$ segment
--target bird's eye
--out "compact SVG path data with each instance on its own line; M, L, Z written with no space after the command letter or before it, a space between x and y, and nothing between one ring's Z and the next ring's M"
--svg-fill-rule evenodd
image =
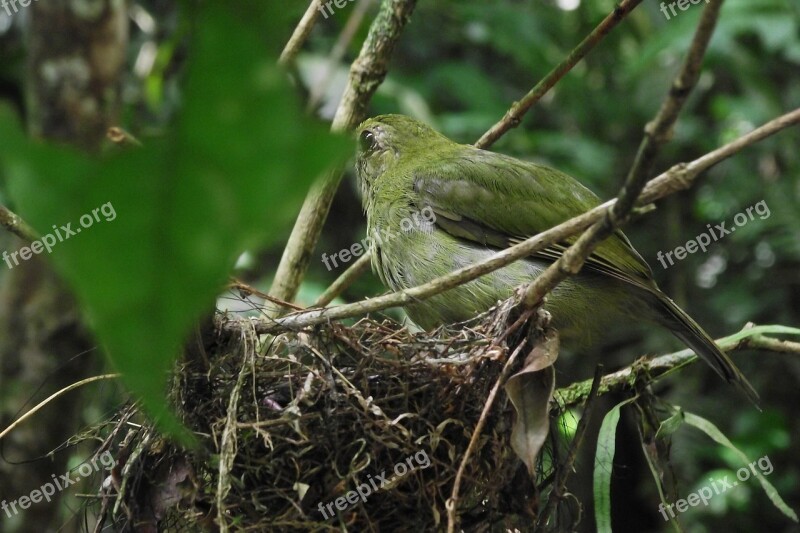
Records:
M374 150L376 146L376 140L373 133L369 129L361 132L359 139L360 147L363 152Z

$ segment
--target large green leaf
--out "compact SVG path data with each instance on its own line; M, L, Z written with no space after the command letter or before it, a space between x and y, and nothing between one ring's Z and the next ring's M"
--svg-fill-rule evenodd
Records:
M21 215L43 235L71 222L75 235L55 245L48 256L74 289L99 339L131 390L155 417L174 430L178 427L167 407L163 391L167 373L193 322L213 309L214 297L223 285L236 257L246 248L277 240L294 214L311 180L342 158L350 142L330 136L325 127L304 118L283 73L265 50L263 34L276 35L277 5L272 8L253 3L200 3L189 48L191 57L185 86L183 110L173 130L161 138L145 139L145 148L96 160L70 150L28 141L6 112L0 119L0 143L6 152L3 161L13 199ZM106 205L89 226L81 229L80 217Z

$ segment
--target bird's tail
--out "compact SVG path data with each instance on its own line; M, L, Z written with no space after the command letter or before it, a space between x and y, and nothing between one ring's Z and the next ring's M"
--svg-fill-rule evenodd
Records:
M712 367L722 378L738 387L750 400L757 408L759 398L758 394L746 378L726 354L721 350L707 333L686 313L680 308L668 297L660 291L654 294L662 307L667 312L661 315L664 323L670 330L702 359Z

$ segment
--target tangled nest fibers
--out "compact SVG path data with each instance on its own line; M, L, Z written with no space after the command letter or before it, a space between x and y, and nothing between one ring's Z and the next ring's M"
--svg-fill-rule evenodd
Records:
M254 531L439 531L447 526L447 504L460 466L486 401L521 334L506 335L514 307L507 303L456 329L414 334L390 321L377 322L365 319L351 326L334 323L279 335L261 348L246 321L219 314L190 347L176 369L171 387L174 404L186 426L198 436L199 446L187 450L170 443L145 421L134 405L129 405L104 425L105 442L116 442L118 465L113 473L114 496L104 501L101 521L115 523L115 529L143 531L225 530ZM551 484L566 443L553 430L532 478L509 444L514 412L501 389L464 468L455 507L461 531L532 531L535 521L542 525L541 493ZM580 518L569 497L548 512L558 514L561 529ZM348 503L347 494L360 486L365 497ZM243 326L232 336L230 326L233 320Z

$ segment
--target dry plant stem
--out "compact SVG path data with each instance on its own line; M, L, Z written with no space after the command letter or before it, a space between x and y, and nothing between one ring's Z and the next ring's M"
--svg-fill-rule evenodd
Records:
M372 0L359 0L332 49L328 57L323 76L318 84L312 89L306 109L310 113L315 109L330 84L333 74L335 73L336 67L341 61L350 43L354 37L364 18L369 8L372 4Z
M277 305L298 311L306 309L301 306L272 297L261 291L234 278L232 278L230 283L227 288L251 295L257 296Z
M4 206L0 205L0 226L2 226L11 233L15 235L24 241L29 243L38 239L40 237L35 230L30 226L20 217L16 214L8 209Z
M384 0L372 25L359 55L352 65L347 86L333 120L332 131L341 132L351 129L363 120L370 99L385 77L392 52L416 4L416 0ZM270 295L285 301L293 300L304 276L342 176L341 169L328 174L312 186L301 209L277 270Z
M225 499L230 491L231 483L230 475L237 453L238 407L241 391L244 386L246 374L251 370L250 359L255 352L256 341L254 332L250 329L241 331L241 342L244 347L241 351L244 356L235 386L231 392L229 401L226 411L227 416L221 439L219 454L219 472L216 495L217 523L220 531L225 532L229 531L228 522L228 515L225 505Z
M619 193L617 202L604 218L583 234L569 250L528 286L522 304L532 308L550 291L569 276L577 273L599 243L612 234L620 226L625 223L647 181L660 147L671 138L674 125L688 97L699 78L704 57L718 20L723 0L718 0L707 5L704 9L686 58L655 118L645 128L645 133L632 166Z
M513 365L526 343L524 339L516 348L506 362L491 391L485 403L479 419L472 433L468 446L460 463L454 482L450 497L446 503L448 518L448 525L447 529L448 533L454 533L458 522L457 515L457 509L459 494L464 472L471 456L474 452L483 429L488 419L488 416L493 406L496 396L509 377Z
M339 319L354 317L423 300L498 269L577 233L604 217L609 209L614 206L617 200L612 199L584 213L511 247L503 250L484 260L460 269L413 288L349 304L322 309L314 309L276 319L256 319L251 321L259 334L264 334L297 329ZM642 206L691 187L701 172L732 156L746 147L800 122L800 108L771 121L727 144L689 163L679 163L649 182L639 197L637 205ZM233 320L221 326L228 331L237 331L242 327L240 321Z
M128 483L131 477L131 472L138 463L138 461L144 451L148 449L150 443L155 436L153 430L147 428L143 437L129 455L121 472L121 481L115 504L112 512L112 516L118 516L120 507L124 505L126 514L129 520L132 515L131 511L126 505L125 500L127 495Z
M343 292L362 274L369 269L371 258L371 251L369 250L354 263L337 278L314 303L314 307L324 307Z
M284 48L279 59L279 65L286 66L293 62L305 42L313 27L320 13L320 8L323 4L323 0L312 0L307 9Z
M567 479L577 458L579 449L583 442L596 400L599 396L598 392L602 377L603 365L597 365L591 387L585 402L585 407L579 422L566 459L557 471L550 494L543 510L539 514L536 530L544 527L553 509L562 496L565 488Z
M102 380L115 379L121 376L121 374L106 374L87 378L63 388L53 394L35 406L11 424L0 433L0 441L18 426L37 412L53 400L62 395L70 391L88 384Z
M486 148L490 146L510 129L518 126L526 112L539 100L584 57L621 21L636 7L640 4L643 0L623 0L615 8L577 47L573 49L565 59L551 71L518 102L513 105L501 120L491 127L474 145L479 148Z

